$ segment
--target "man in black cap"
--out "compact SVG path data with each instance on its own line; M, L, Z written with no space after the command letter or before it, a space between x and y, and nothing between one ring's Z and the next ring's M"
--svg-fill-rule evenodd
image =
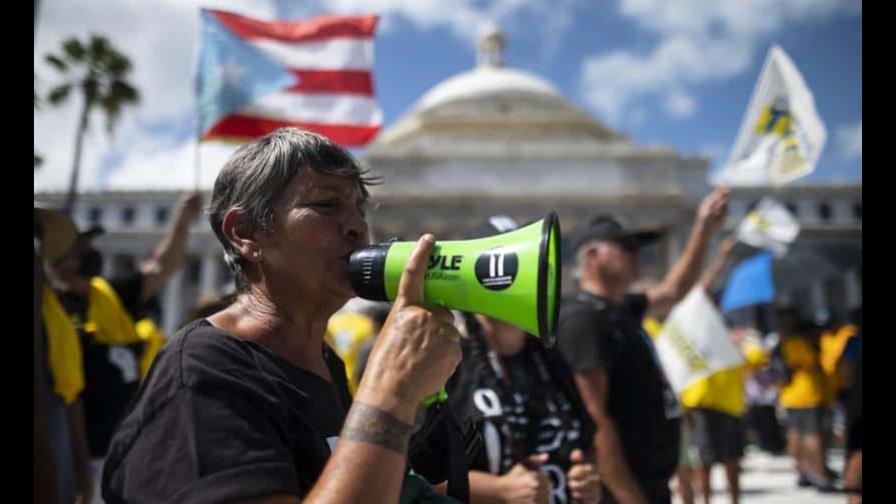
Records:
M679 453L681 409L666 379L650 339L642 327L642 319L648 308L660 312L666 311L685 296L697 280L711 239L725 221L729 189L717 189L701 201L690 237L680 259L662 281L642 294L630 294L629 289L639 278L639 249L661 236L658 232L629 229L622 221L611 216L595 216L574 240L579 278L579 292L562 306L558 330L558 345L571 366L585 406L598 427L595 442L598 466L604 488L604 502L645 503L670 503L671 499L668 483L675 469Z

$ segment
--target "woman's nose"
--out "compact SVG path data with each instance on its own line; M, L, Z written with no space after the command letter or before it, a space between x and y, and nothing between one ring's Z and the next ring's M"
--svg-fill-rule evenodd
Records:
M366 219L359 210L353 209L347 213L349 214L344 223L344 233L353 240L367 241L368 227Z

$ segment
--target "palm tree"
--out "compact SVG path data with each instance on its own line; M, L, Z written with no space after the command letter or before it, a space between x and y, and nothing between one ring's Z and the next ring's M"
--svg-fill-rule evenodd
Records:
M67 80L50 91L48 101L54 105L62 104L76 87L80 89L84 98L77 129L72 172L64 210L70 216L74 205L84 134L87 128L90 112L97 106L105 113L107 130L111 135L123 107L130 104L136 104L139 100L139 92L126 80L132 68L129 58L113 47L104 36L92 35L86 45L73 36L62 43L60 55L52 54L46 55L45 60L63 74Z

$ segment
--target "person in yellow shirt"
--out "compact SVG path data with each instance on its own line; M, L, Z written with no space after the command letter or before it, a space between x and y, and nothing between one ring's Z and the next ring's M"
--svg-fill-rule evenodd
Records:
M46 283L45 266L57 263L76 242L78 233L74 223L61 212L34 205L34 294L35 298L34 335L34 496L35 502L73 502L78 498L85 500L90 499L93 486L90 480L89 456L82 428L80 437L68 425L76 410L80 412L78 397L84 385L82 376L75 372L82 365L76 331L60 306L55 295Z
M746 411L745 382L745 373L761 366L765 363L764 353L749 346L744 352L746 364L734 368L719 370L685 388L680 395L681 404L688 411L690 435L697 452L697 462L694 471L695 481L705 503L709 504L711 493L710 476L712 465L717 464L724 465L730 501L735 504L739 501L740 489L739 484L740 464L745 444L745 424L743 417ZM701 277L699 287L711 294L717 280L732 254L737 242L735 236L729 236L720 245L718 254Z
M858 329L856 325L852 323L839 324L835 323L822 333L819 341L820 357L820 363L830 385L830 390L833 395L839 395L844 388L837 376L837 365L849 340L855 337Z
M365 342L363 344L359 350L355 363L353 372L352 379L355 384L360 384L366 365L368 359L373 347L376 338L384 324L389 313L390 305L386 303L373 303L363 310L365 314L370 317L373 324L373 337Z
M779 355L787 375L782 381L779 396L779 406L787 410L787 448L801 476L799 484L805 486L805 480L823 490L831 489L832 485L825 459L824 443L822 438L828 413L828 403L830 396L828 380L822 366L817 340L813 341L806 328L800 328L797 310L782 306L776 313L780 338Z
M838 322L831 323L821 335L819 342L821 366L827 378L829 388L828 406L832 409L833 416L831 428L827 430L823 439L826 446L831 446L834 438L839 439L841 444L845 436L845 414L848 391L848 384L842 381L838 372L838 365L850 340L857 336L858 328L855 319L851 319L842 323Z
M354 394L359 383L354 380L359 353L365 343L372 340L376 335L373 320L368 315L351 310L343 310L335 314L329 319L325 336L325 340L335 351L344 362L350 394Z

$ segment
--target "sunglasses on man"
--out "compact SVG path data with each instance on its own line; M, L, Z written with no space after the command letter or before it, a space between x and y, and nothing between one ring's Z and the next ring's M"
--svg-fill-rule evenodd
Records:
M637 237L631 236L633 237L626 237L613 239L612 242L617 244L627 252L633 254L638 253L641 248L641 241Z

